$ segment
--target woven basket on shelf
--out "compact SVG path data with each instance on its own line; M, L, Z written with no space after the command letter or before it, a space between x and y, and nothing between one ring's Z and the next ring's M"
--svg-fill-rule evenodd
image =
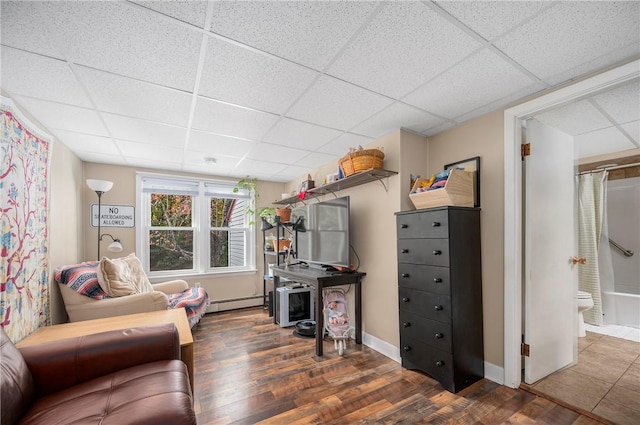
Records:
M340 159L340 166L345 177L372 168L377 169L382 168L384 153L378 149L368 149L364 150L360 150L348 153L348 154Z

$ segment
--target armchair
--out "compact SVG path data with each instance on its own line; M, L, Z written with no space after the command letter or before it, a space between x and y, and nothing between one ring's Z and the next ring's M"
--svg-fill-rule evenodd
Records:
M104 258L100 261L92 261L58 268L55 274L70 322L74 322L123 315L184 307L191 327L197 323L204 314L209 301L208 295L203 288L190 288L184 280L174 280L157 284L151 284L145 275L139 260L132 254L126 257L112 260Z
M169 306L169 295L182 293L190 288L184 280L175 280L151 285L154 291L111 298L96 299L81 294L65 284L59 284L61 293L70 322L74 322L130 314L162 310L166 310Z
M180 359L179 337L174 324L165 324L107 332L35 345L16 349L2 328L0 342L2 359L1 386L2 425L22 423L35 424L149 424L162 425L197 424L186 365Z

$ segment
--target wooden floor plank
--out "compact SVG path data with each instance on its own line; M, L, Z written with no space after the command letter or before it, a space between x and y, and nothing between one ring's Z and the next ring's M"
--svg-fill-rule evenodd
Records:
M315 340L293 336L292 328L281 328L274 324L263 308L253 308L205 315L193 331L194 339L195 383L194 404L199 424L250 424L279 425L302 424L446 424L559 424L592 425L598 422L523 390L511 389L484 379L457 394L450 393L428 375L402 368L400 364L367 347L351 342L343 357L339 356L328 338L324 344L324 357L315 356Z

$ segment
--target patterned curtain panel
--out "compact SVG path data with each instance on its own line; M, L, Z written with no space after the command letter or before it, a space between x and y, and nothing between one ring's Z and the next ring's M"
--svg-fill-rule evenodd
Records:
M37 128L21 115L11 100L3 97L1 108L0 195L0 276L1 280L0 295L0 324L13 342L17 342L49 322L48 231L50 140L48 136Z

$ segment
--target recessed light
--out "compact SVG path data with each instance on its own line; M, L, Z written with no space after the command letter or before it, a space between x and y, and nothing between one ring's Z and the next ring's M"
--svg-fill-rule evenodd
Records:
M205 157L204 160L206 164L211 165L216 165L217 161L216 158L212 157Z

